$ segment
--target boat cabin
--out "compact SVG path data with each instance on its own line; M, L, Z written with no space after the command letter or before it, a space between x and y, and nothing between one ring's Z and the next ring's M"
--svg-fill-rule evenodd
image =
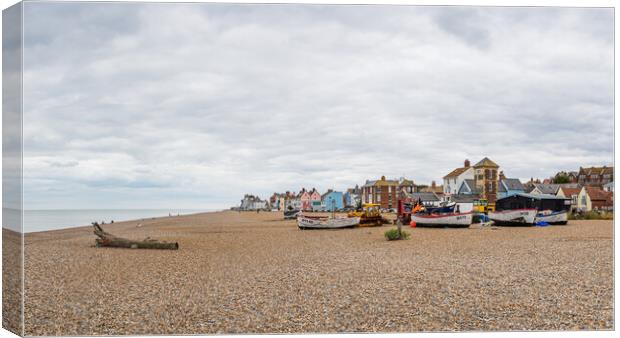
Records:
M566 198L556 196L547 194L538 194L518 193L513 195L498 199L496 202L496 210L500 211L507 210L534 208L540 211L545 210L558 211L569 210L571 206L571 200Z

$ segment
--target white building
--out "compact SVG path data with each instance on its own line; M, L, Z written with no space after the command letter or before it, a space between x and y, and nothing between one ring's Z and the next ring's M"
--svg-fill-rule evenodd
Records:
M269 204L267 200L262 200L257 196L246 194L242 200L241 201L240 209L243 210L262 210L269 209Z
M443 177L443 191L446 196L457 194L458 190L461 186L464 180L469 179L474 180L474 169L470 166L470 161L466 159L464 162L464 167L454 169L454 170L447 175Z

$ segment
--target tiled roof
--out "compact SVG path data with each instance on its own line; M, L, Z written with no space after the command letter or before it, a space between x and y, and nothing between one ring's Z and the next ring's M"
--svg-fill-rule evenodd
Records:
M607 167L608 166L604 166L602 167L598 167L580 168L579 174L583 174L581 173L588 175L596 174L600 175L607 174L613 174L613 170L614 168L613 166Z
M576 188L560 187L564 195L564 196L569 197L580 194L581 188Z
M484 158L476 164L475 163L474 167L483 167L481 166L489 167L493 167L497 168L499 167L496 163L492 161L487 157Z
M444 179L453 177L457 177L463 173L468 169L471 167L460 167L462 168L457 168L442 178L444 178Z
M612 194L611 192L607 192L599 188L593 187L589 187L585 187L586 191L592 201L606 201L610 199L611 198L610 194Z

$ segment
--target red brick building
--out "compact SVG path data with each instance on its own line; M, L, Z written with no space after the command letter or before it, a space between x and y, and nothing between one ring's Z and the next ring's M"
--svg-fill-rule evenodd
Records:
M583 186L596 186L601 187L605 184L613 181L613 171L614 167L603 166L603 167L580 168L578 175L578 183Z
M367 180L365 184L361 187L362 193L362 203L373 203L380 204L381 208L389 209L397 207L398 196L400 195L400 191L404 189L409 193L413 191L414 185L412 181L404 179L398 180L387 180L383 175L380 180L375 180L373 181Z

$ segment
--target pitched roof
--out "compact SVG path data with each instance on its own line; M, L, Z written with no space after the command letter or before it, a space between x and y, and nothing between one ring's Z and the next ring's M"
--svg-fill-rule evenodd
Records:
M363 187L380 186L398 186L399 184L400 183L396 180L381 179L377 180L367 180Z
M585 187L586 191L589 196L591 200L600 201L605 201L609 200L611 196L610 197L611 192L607 192L599 188L587 186L588 187Z
M560 186L560 190L563 192L564 196L569 197L576 195L579 195L581 188L580 188L561 187Z
M474 167L480 167L484 166L489 167L493 167L497 168L499 167L495 162L491 161L488 157L484 157L483 159L474 165Z
M509 190L518 190L525 191L525 188L519 179L511 178L505 178L507 179L502 179L500 182L499 191L505 192Z
M604 166L600 167L596 167L582 168L581 167L579 173L582 174L582 173L588 175L596 174L600 175L607 174L613 174L613 171L614 167L612 166L610 167Z
M444 178L444 179L453 177L457 177L463 173L468 169L472 167L460 167L462 168L457 168L442 178Z
M472 194L478 194L480 193L477 188L475 184L475 180L473 179L465 179L462 184L461 186L464 185L466 185L469 190ZM461 188L462 187L459 187L459 192Z
M550 194L555 195L557 192L559 188L559 185L555 184L534 184L535 188L543 194Z

